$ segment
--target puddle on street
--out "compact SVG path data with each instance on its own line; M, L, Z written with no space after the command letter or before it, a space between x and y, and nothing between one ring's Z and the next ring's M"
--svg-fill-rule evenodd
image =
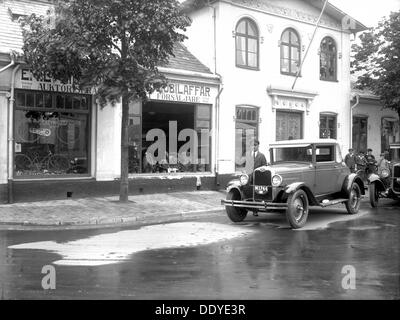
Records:
M25 243L17 245L9 246L10 249L21 249L46 250L60 255L64 258L53 263L57 265L88 266L94 266L118 263L128 259L129 255L142 251L158 249L177 248L190 247L204 245L227 240L244 236L254 232L254 231L238 226L213 223L191 222L184 222L182 223L176 223L147 226L137 230L127 230L113 233L98 235L84 239L60 243L52 241Z

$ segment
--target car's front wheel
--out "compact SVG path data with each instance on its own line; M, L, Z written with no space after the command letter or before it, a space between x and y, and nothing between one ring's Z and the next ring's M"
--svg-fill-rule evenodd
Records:
M288 207L286 211L286 217L289 223L293 229L297 229L302 228L305 224L307 220L309 211L309 206L308 199L306 193L302 190L298 190L289 196L287 201Z
M358 184L357 183L353 183L350 190L349 194L349 198L347 202L345 203L346 207L347 210L349 214L357 214L359 210L361 201L361 190Z
M376 183L371 183L369 187L369 195L370 203L373 208L375 208L378 206L379 198L379 191L377 187Z
M241 222L246 218L247 214L248 211L244 208L240 208L231 206L226 206L226 210L227 214L231 221L236 222ZM233 200L240 201L241 199L240 193L237 191L231 190L227 195L227 200Z

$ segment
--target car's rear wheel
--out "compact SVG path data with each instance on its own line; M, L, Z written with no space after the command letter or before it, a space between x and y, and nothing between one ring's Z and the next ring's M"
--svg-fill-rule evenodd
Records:
M231 206L226 206L226 210L227 214L231 221L236 222L241 222L246 218L247 214L248 211L244 208L240 208ZM240 193L237 191L231 190L227 195L227 200L233 200L240 201L241 199Z
M286 211L286 217L289 223L293 229L297 229L302 228L305 224L307 220L309 211L309 206L308 199L306 193L302 190L298 190L289 196L287 201L288 207Z
M378 206L379 198L379 191L377 187L376 183L371 183L369 187L369 197L371 206L375 208Z
M361 190L358 184L357 183L353 183L350 190L349 197L348 201L345 204L347 210L349 214L357 214L359 210L361 201Z

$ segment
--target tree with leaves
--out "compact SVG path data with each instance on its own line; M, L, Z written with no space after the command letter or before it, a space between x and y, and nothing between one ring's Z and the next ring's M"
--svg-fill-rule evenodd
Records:
M54 11L46 17L33 14L23 21L24 54L25 60L30 66L35 78L40 79L47 76L64 83L73 78L73 85L81 88L94 88L96 93L95 98L101 107L122 102L121 159L120 201L128 201L128 150L129 102L146 99L148 95L166 85L166 78L158 71L157 66L166 64L173 51L173 47L176 42L181 42L186 38L183 33L190 24L190 19L181 12L179 1L172 0L55 0Z
M400 115L400 11L397 12L392 12L389 17L383 19L376 28L371 29L360 36L361 44L353 46L354 56L352 63L352 73L360 74L356 84L356 88L361 89L370 89L375 95L379 97L385 108L389 108L395 110Z

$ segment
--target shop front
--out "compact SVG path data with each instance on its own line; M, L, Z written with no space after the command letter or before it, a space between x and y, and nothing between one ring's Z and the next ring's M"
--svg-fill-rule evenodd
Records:
M33 78L29 68L21 66L16 73L14 85L14 99L8 99L12 116L8 118L11 124L12 142L8 152L8 172L7 195L4 191L0 202L15 202L98 196L116 195L119 191L121 105L101 107L95 104L95 97L90 90L77 90L70 84L61 84L50 79L39 81ZM213 74L194 79L170 79L166 88L149 96L147 100L130 104L129 117L129 156L130 190L131 194L196 189L200 177L203 188L213 188L215 181L214 177L215 149L215 103L218 92L218 80Z
M160 92L153 93L146 102L130 104L129 121L129 171L132 178L148 175L163 177L167 176L171 179L177 177L195 175L209 175L213 173L213 160L212 155L214 135L213 129L214 125L214 104L218 89L216 85L174 81L170 81L165 89Z

